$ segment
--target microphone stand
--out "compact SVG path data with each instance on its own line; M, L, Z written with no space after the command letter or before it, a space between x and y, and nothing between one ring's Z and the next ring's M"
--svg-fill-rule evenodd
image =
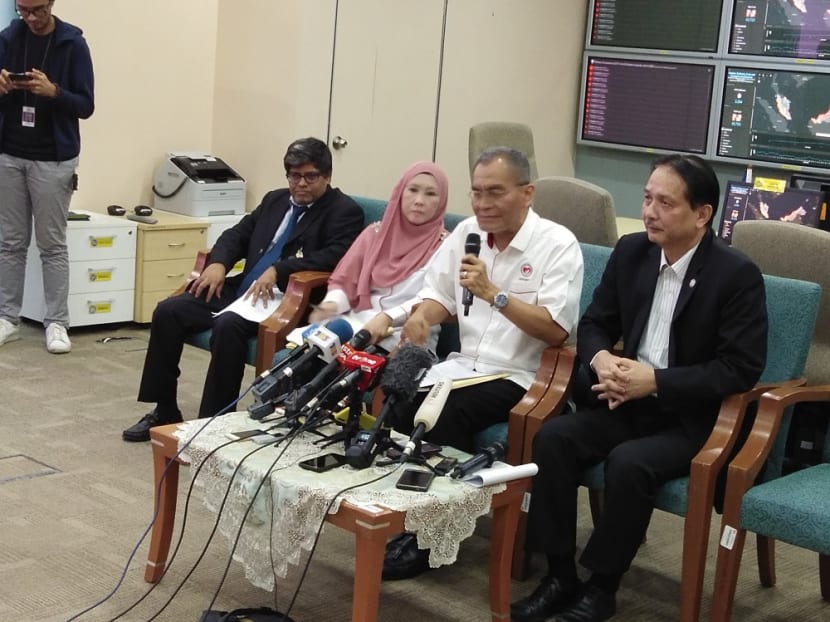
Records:
M352 388L348 397L349 402L349 412L347 418L347 422L343 424L342 429L334 434L328 436L325 442L320 447L327 447L335 443L342 441L344 442L344 447L348 447L359 429L360 416L363 410L363 392L355 387Z

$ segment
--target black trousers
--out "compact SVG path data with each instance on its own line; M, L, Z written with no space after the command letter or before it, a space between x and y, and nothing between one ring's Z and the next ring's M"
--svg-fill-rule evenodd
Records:
M604 510L580 558L580 563L591 571L606 574L621 574L627 571L646 533L658 488L665 482L689 474L691 461L705 441L705 437L691 438L675 418L657 410L657 399L650 397L625 404L613 411L603 408L554 417L545 423L533 441L533 459L540 469L533 483L528 522L527 549L561 557L576 555L577 492L584 470L605 460L605 499Z
M190 334L212 329L210 342L211 358L205 381L199 412L199 417L211 417L230 405L238 398L247 357L248 339L257 334L258 324L245 319L234 313L226 313L216 317L211 314L221 310L235 300L235 292L231 291L206 303L204 297L198 298L189 293L165 299L158 304L153 314L148 348L142 374L138 396L139 402L174 403L176 399L178 378L180 374L179 365L185 339Z
M448 445L469 453L476 452L475 438L478 433L491 426L508 420L510 410L524 395L526 391L519 385L507 379L500 379L467 387L452 390L446 403L435 425L425 438L431 442L443 445ZM413 421L416 412L427 393L419 393L414 403L397 406L394 418L394 429L405 434L411 434L414 426Z

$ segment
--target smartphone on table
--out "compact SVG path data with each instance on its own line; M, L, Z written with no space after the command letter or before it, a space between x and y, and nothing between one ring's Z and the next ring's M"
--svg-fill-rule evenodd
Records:
M435 475L432 471L427 471L419 469L407 469L401 474L395 486L399 489L420 492L427 492Z
M247 439L256 436L268 434L270 433L265 430L261 429L251 429L247 430L232 431L226 433L228 437L234 440L238 440Z
M304 469L316 472L324 472L341 466L347 462L343 454L329 453L299 462L299 466Z

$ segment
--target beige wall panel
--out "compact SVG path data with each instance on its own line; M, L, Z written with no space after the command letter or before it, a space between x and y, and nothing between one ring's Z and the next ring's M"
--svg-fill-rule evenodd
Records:
M533 131L539 175L574 175L574 140L577 117L577 98L587 5L587 0L449 0L436 159L450 174L450 212L472 213L466 194L469 188L468 134L471 124L487 121L511 121L529 124Z
M59 0L53 9L56 15L82 28L91 50L95 74L96 111L90 119L81 122L82 146L79 171L80 187L72 202L72 208L104 211L108 204L119 203L129 208L138 203L151 203L152 171L166 151L177 149L212 149L212 134L217 13L217 0L142 0L138 2L123 0Z
M253 209L268 190L286 185L281 159L287 146L294 138L311 135L326 141L336 0L224 0L219 5L215 100L213 127L213 147L216 155L223 158L247 180L247 210Z
M348 146L334 153L334 183L349 193L388 199L394 183L406 167L415 160L432 160L444 0L340 0L338 14L329 144L338 135L348 140Z

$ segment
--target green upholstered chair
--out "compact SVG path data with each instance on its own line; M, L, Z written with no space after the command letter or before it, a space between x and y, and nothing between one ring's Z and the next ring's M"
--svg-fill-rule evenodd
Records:
M584 243L580 243L583 256L584 266L583 286L580 303L580 316L590 302L594 290L598 284L612 250L610 247ZM477 447L487 447L497 441L506 442L508 423L503 423L491 426L483 431L477 436L476 443ZM523 450L521 456L521 462L530 461L530 455ZM459 342L451 351L456 351L461 347ZM535 433L534 429L531 434Z
M681 589L681 620L690 622L698 619L716 480L737 440L738 435L748 404L758 399L765 390L783 382L800 380L803 373L818 310L821 288L815 283L764 275L769 324L767 362L758 386L751 391L730 396L723 402L712 434L692 463L690 476L672 480L661 487L655 500L655 507L685 517ZM586 471L582 483L590 489L592 510L595 514L601 511L599 495L604 487L603 463ZM784 449L782 442L775 456L779 471Z
M729 465L715 579L715 585L710 620L724 622L732 619L734 598L746 533L750 531L756 534L758 549L760 582L766 587L774 586L776 579L773 548L776 539L819 553L820 590L823 600L830 602L830 432L825 442L825 449L822 463L781 476L776 467L769 468L769 462L780 449L788 430L789 412L795 404L807 402L830 402L830 385L778 388L763 395L759 401L758 413L745 444ZM761 483L753 486L763 469Z
M732 235L732 246L746 253L759 267L763 273L789 278L813 281L818 283L824 291L830 290L830 232L799 224L774 221L757 220L737 222ZM808 385L830 384L830 294L822 296L815 331L812 338L804 374Z

